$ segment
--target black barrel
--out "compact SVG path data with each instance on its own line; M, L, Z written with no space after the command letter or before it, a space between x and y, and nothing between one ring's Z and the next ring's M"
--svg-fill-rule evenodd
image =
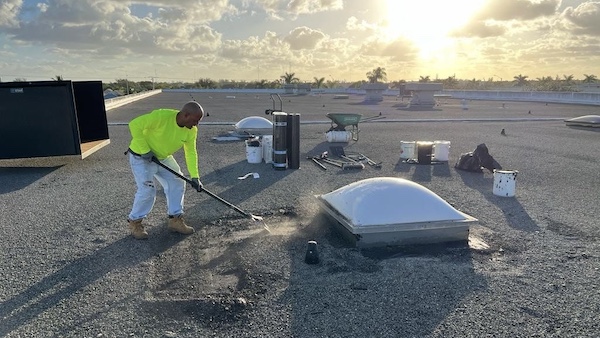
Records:
M288 169L299 169L300 165L300 114L296 113L294 114L288 114L287 119L287 151Z
M418 164L431 164L432 154L433 142L427 141L421 141L417 142L417 158Z
M272 112L273 120L273 167L277 170L283 170L287 169L287 114L283 112Z

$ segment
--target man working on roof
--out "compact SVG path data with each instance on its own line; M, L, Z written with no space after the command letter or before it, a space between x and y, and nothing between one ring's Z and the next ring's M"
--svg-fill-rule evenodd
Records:
M132 138L128 151L130 164L135 180L137 188L132 208L128 218L129 228L134 238L139 239L148 239L148 234L144 228L142 221L152 210L156 197L155 177L162 186L166 197L168 217L168 229L182 234L192 234L195 230L183 221L183 209L185 185L185 181L152 161L153 156L168 167L181 174L181 169L172 155L183 147L188 171L194 188L198 191L202 191L202 184L199 179L198 160L196 144L198 130L197 125L204 115L204 110L196 101L190 101L185 104L180 111L173 109L158 109L138 117L129 122L129 127Z

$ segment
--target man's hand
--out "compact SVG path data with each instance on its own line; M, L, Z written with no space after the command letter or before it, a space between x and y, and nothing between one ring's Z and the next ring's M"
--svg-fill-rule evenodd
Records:
M149 162L152 162L152 158L155 156L153 152L151 151L148 152L148 153L140 155L141 158Z
M192 178L191 180L191 184L193 188L200 192L203 190L203 185L199 180L199 178Z

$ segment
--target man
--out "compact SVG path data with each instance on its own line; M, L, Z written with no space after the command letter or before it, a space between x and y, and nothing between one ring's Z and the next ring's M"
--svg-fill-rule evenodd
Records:
M188 171L194 188L198 191L202 191L202 184L199 179L198 160L196 144L198 130L197 125L204 115L204 110L196 101L189 101L180 110L170 109L158 109L138 117L129 122L129 127L132 138L128 151L130 164L135 180L137 188L132 208L128 218L129 228L134 238L139 239L148 239L148 234L144 228L142 221L152 210L156 197L155 177L162 186L167 200L168 227L170 231L188 235L193 233L194 229L186 224L183 219L183 207L185 187L185 181L152 161L153 157L175 171L181 173L181 169L172 155L183 147Z

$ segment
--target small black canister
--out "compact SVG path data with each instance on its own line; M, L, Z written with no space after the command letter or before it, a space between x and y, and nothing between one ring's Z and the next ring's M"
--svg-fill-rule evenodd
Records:
M319 255L316 241L312 240L308 242L308 245L305 258L305 263L310 264L318 264L319 262Z

